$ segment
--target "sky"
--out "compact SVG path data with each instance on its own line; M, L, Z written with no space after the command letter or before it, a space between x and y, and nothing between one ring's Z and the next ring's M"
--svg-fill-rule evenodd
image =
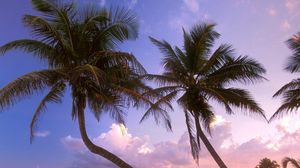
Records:
M237 55L248 55L262 63L267 70L266 76L268 80L254 85L236 85L250 91L269 117L273 114L280 105L280 98L272 98L273 94L284 84L297 77L297 74L290 74L282 69L291 53L284 42L300 29L300 0L168 0L76 0L78 6L90 4L102 6L123 6L132 10L138 17L140 24L139 38L134 41L130 41L120 46L119 50L133 53L144 66L149 73L157 74L163 71L161 64L162 55L154 45L149 41L148 36L168 41L173 45L182 46L182 28L188 30L195 24L202 22L217 23L216 30L221 34L221 38L217 41L216 46L223 43L233 44ZM23 167L28 168L74 168L78 167L89 168L115 167L105 160L88 152L81 140L77 124L71 117L71 100L69 95L67 94L62 104L49 106L47 113L44 113L39 121L38 131L32 145L29 140L29 126L32 115L42 95L33 96L0 113L0 167L13 168ZM122 126L114 124L108 116L104 116L98 123L88 111L87 122L88 134L95 143L107 148L136 167L155 168L191 168L197 166L191 157L188 137L186 131L182 109L174 104L175 108L174 112L170 112L173 126L173 132L167 132L163 126L157 126L152 118L139 125L139 120L146 109L128 109L127 123L122 132ZM263 120L254 116L245 116L242 110L236 109L235 115L227 115L222 107L213 102L215 111L218 116L210 140L212 144L228 166L232 168L248 168L255 167L261 158L268 157L280 163L282 158L286 156L299 158L300 124L299 115L292 114L268 124ZM36 14L31 5L30 0L0 0L0 46L15 39L30 38L28 31L22 24L21 17L25 14ZM47 68L46 64L20 51L11 51L0 57L0 88L22 75L32 71ZM199 164L199 168L218 168L203 145Z

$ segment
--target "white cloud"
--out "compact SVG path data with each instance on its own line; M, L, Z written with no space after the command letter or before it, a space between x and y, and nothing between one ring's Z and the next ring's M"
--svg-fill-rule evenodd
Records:
M110 130L93 139L95 143L109 150L136 167L150 168L154 167L159 168L194 168L196 165L190 153L190 147L188 134L184 133L177 141L163 141L153 145L148 138L135 137L129 133L127 129L122 133L119 126L115 124L113 124ZM265 140L259 137L251 139L241 144L237 144L233 141L231 131L231 124L228 122L223 120L212 129L212 138L209 138L211 143L222 158L231 168L250 168L255 167L259 160L265 157L271 158L280 162L283 157L287 156L298 157L300 149L298 143L300 140L300 124L295 124L297 127L293 132L288 131L286 126L283 125L284 121L276 127L277 132L275 137ZM116 167L108 161L96 155L90 153L85 147L81 139L68 136L63 139L63 144L74 152L75 159L70 168L82 167L89 168L107 168ZM217 168L217 166L206 149L202 144L202 150L200 154L199 167Z
M284 20L281 24L281 28L285 31L288 31L291 27L291 26L288 20Z
M126 128L123 134L119 126L115 124L113 124L110 130L93 139L94 143L108 149L130 163L138 167L148 168L152 167L163 168L171 167L176 168L190 168L194 168L195 164L193 160L190 155L190 151L189 142L187 134L185 134L177 141L171 141L161 142L157 144L150 145L149 140L146 138L135 137L130 134ZM83 143L81 139L68 136L62 139L64 145L75 153L76 160L71 167L73 168L77 167L73 165L79 165L86 168L95 168L97 164L99 168L106 167L103 165L107 165L107 167L114 167L112 164L100 157L92 154L87 150Z
M46 137L50 135L50 132L48 131L36 131L38 132L34 132L34 136L37 137Z
M68 135L68 136L62 139L62 143L69 149L76 151L85 151L86 149L85 145L84 144L81 139L75 138L74 138L70 135Z
M199 10L199 1L197 0L184 0L185 5L187 6L189 10L195 13L197 13Z
M221 117L223 116L217 115L216 115L215 119L211 124L212 127L218 126L223 124L224 122L225 124L225 118Z

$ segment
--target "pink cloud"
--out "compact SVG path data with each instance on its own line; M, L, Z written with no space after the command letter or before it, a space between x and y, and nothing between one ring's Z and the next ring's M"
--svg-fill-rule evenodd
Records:
M273 16L274 16L278 13L277 12L274 8L268 8L266 9L268 14L268 15Z
M151 168L194 168L196 165L190 153L189 139L187 133L184 133L177 141L163 141L159 143L153 144L146 138L136 137L129 133L127 129L122 132L119 126L115 124L113 124L109 132L102 134L98 137L94 138L95 143L108 149L136 167ZM223 121L213 128L212 138L209 139L217 151L230 168L250 168L255 167L259 160L265 157L271 158L280 162L283 157L287 156L296 157L297 159L300 150L300 146L296 143L300 141L300 126L295 131L291 132L283 125L279 125L276 127L277 131L277 137L264 141L259 137L251 139L241 144L235 144L232 138L231 129L231 125L229 122ZM65 146L73 151L76 158L70 168L75 168L76 166L88 168L103 168L114 167L111 163L96 155L90 153L84 146L81 139L68 136L62 140ZM200 154L199 167L218 168L206 149L204 145L202 145L202 150Z
M284 20L281 24L281 28L285 31L288 31L291 27L291 26L288 20Z
M289 12L292 13L299 9L300 5L300 1L298 0L286 0L285 3L285 5Z
M185 5L187 6L189 10L195 13L199 11L199 4L198 0L184 0Z

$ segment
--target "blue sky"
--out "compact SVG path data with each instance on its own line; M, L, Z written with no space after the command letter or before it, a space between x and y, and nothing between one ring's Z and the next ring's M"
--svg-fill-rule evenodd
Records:
M252 86L241 86L250 90L266 112L268 117L280 106L280 99L272 99L272 95L285 83L297 76L283 71L283 67L290 52L283 42L300 30L300 4L299 0L204 0L92 0L77 0L77 5L84 5L91 3L95 5L116 6L124 6L132 9L138 16L140 23L140 36L136 41L132 41L120 46L120 50L131 52L136 56L150 73L161 73L162 69L160 62L162 56L156 47L149 42L148 36L166 40L174 45L182 46L182 28L188 29L194 24L201 22L210 22L217 23L216 29L222 35L217 44L224 43L232 44L237 54L248 55L262 63L267 70L267 77L269 81ZM22 167L29 168L74 167L74 160L82 158L78 150L70 149L69 142L78 142L79 134L77 122L71 120L71 107L70 98L67 94L63 104L50 106L48 112L42 116L38 126L39 135L31 146L29 142L29 125L33 113L42 95L32 96L0 114L0 167L15 168ZM253 142L257 143L263 147L268 146L273 147L279 144L276 155L269 151L269 156L279 157L278 151L284 150L283 142L278 135L287 136L287 134L297 133L299 124L299 114L268 124L257 118L244 116L242 111L236 110L237 116L227 116L221 107L215 104L215 110L219 117L220 128L224 127L228 134L222 143L216 142L216 138L221 138L216 132L212 139L217 145L228 146L238 150L240 146ZM143 139L137 142L144 144L138 147L147 146L154 151L174 143L178 145L184 140L185 125L181 109L176 107L175 111L171 113L174 129L173 133L166 132L163 127L156 126L152 118L140 125L138 123L145 109L129 109L127 121L129 143L135 138ZM22 1L16 0L2 0L0 6L0 45L13 40L30 37L28 31L22 24L22 15L35 13L32 9L29 0ZM46 68L45 64L27 54L17 51L12 51L0 57L0 87L4 86L9 82L23 74L36 70ZM97 138L102 132L102 138L109 135L114 135L116 128L108 117L104 116L98 124L92 116L88 116L87 121L89 136ZM91 157L79 144L80 151L84 153L86 158ZM195 166L190 162L191 157L187 156L188 164ZM175 168L177 162L169 162ZM208 166L212 167L216 165L212 161ZM108 148L112 145L108 143Z

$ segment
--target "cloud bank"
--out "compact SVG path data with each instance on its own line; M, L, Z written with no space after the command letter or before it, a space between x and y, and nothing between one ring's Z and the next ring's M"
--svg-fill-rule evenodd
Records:
M177 141L165 141L155 144L151 144L150 140L146 137L136 137L129 133L127 128L120 129L119 125L113 124L110 130L93 139L96 144L108 149L136 167L151 168L192 168L197 167L190 153L189 139L187 133L184 133ZM212 144L228 166L232 168L254 168L261 158L268 157L280 162L283 157L287 156L294 157L298 157L300 146L296 143L300 141L300 125L292 131L288 130L284 124L277 125L277 137L267 140L263 140L259 137L251 139L245 143L237 144L232 140L231 125L229 122L223 121L214 126L212 137L210 140ZM70 166L70 168L84 167L87 168L114 168L114 165L102 158L89 152L84 145L81 139L68 136L62 139L62 141L65 146L74 153L74 161ZM199 167L219 168L218 167L209 154L204 145L202 145L202 150L200 156Z

